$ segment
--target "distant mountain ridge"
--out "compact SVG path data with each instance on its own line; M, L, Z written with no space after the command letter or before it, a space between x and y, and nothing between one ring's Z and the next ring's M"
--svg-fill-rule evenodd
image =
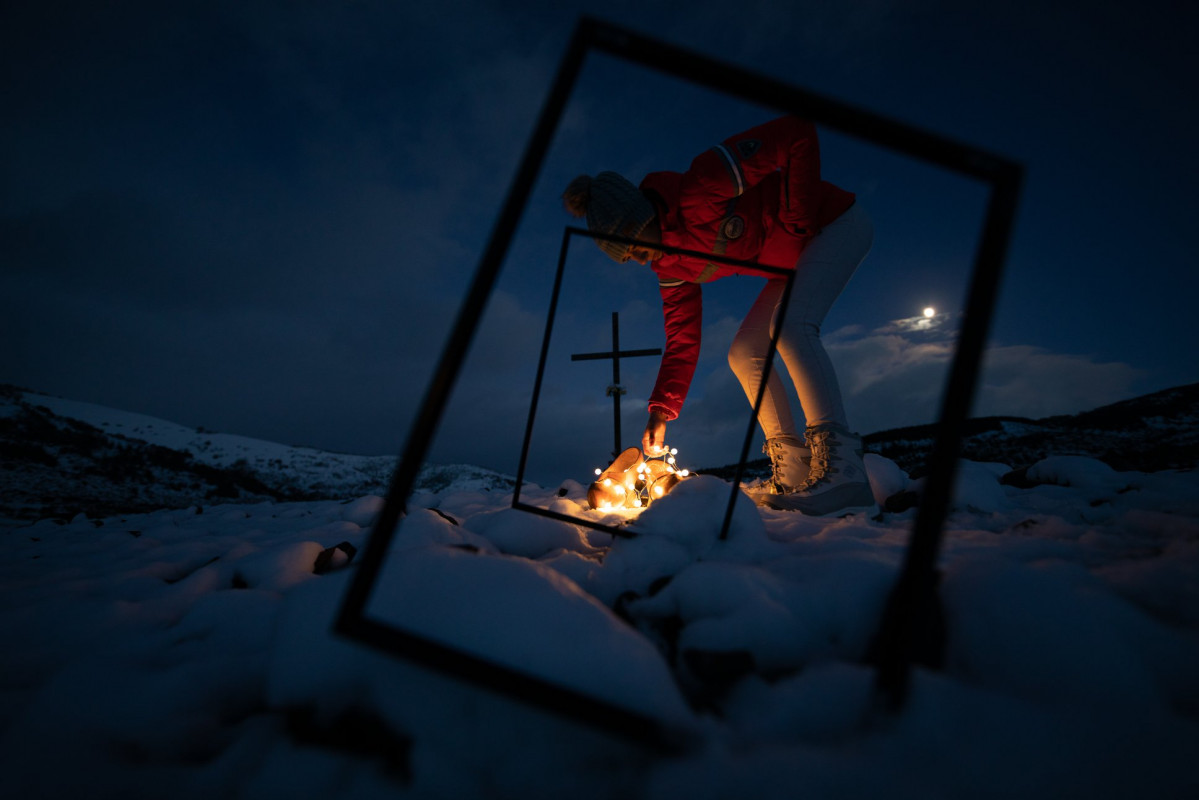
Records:
M82 512L92 517L227 502L289 501L354 498L369 494L384 495L397 461L396 456L366 456L334 453L192 428L160 419L45 395L0 383L0 519L23 520L72 517ZM466 489L511 489L513 478L473 466L427 466L420 474L415 490L442 491L455 486Z
M1104 462L1116 470L1152 472L1170 469L1193 469L1199 462L1199 383L1163 390L1073 415L1060 415L1039 419L1000 416L969 419L966 423L960 457L979 462L1000 462L1018 469L1052 455L1085 455ZM936 424L884 430L863 437L865 449L893 460L914 479L926 473L937 430ZM770 472L768 459L757 459L747 464L746 479L765 477ZM735 465L700 471L731 478Z
M343 499L385 493L397 458L333 453L187 427L156 418L63 399L0 383L0 520L68 519L80 513L93 517L217 503ZM1168 389L1077 414L1053 416L1037 420L1014 417L975 418L967 421L961 456L970 460L1000 462L1018 469L1051 455L1078 454L1096 458L1119 470L1153 471L1194 468L1199 462L1199 383ZM866 449L892 459L913 478L925 473L937 426L927 425L880 431L864 438ZM452 488L510 490L514 478L471 465L426 466L414 490L436 492ZM747 464L746 480L769 474L769 461L760 458ZM731 478L734 465L698 471Z
M1016 467L1028 465L1051 455L1085 455L1104 462L1116 470L1153 472L1169 469L1190 469L1199 464L1199 383L1163 390L1073 415L1058 415L1036 420L1013 417L989 417L967 420L961 455L969 460L1000 462ZM929 425L881 431L863 438L867 450L890 458L915 477L922 474L932 448L937 425Z

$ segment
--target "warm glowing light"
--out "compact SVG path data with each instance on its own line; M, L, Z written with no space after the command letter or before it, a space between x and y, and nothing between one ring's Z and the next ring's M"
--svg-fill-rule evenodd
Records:
M638 447L631 447L622 452L608 468L596 470L597 479L588 490L588 502L591 508L606 511L625 509L641 509L667 494L684 478L690 474L688 470L680 470L674 457L679 451L675 448L659 447L657 456L644 454Z
M936 312L935 308L931 307L926 307L923 311L923 315L927 318L931 318L935 316Z

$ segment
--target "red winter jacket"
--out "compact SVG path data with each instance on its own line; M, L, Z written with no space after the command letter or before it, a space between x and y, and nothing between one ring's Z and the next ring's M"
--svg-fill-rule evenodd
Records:
M783 117L736 135L695 158L686 173L660 172L648 174L639 186L656 206L663 244L781 267L793 269L806 243L853 204L855 195L820 179L819 145L814 125L794 117ZM667 254L651 264L658 277L663 303L666 345L649 408L660 412L668 419L675 419L681 410L698 361L702 321L700 284L732 274L774 275L757 270L715 263L689 256Z

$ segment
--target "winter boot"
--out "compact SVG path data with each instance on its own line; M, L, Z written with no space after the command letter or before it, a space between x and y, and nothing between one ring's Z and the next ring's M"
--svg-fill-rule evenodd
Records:
M806 480L799 486L779 494L769 494L762 497L763 504L776 509L797 511L810 516L846 515L852 513L867 513L872 515L878 512L863 461L860 437L834 426L818 426L807 430L807 442L811 449L811 466Z
M811 451L809 447L793 439L773 438L765 441L762 452L767 454L771 462L772 474L757 490L757 494L781 494L796 489L804 483L810 473Z
M771 475L743 485L743 489L758 506L764 505L766 495L780 494L797 488L802 485L808 475L811 458L810 448L794 438L776 438L766 440L761 451L769 456L771 463Z

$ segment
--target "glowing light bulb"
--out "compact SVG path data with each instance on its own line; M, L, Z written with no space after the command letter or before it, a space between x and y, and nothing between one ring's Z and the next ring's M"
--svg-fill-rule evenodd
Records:
M678 452L677 448L658 447L652 448L653 452L636 447L631 447L623 451L607 469L595 469L597 478L588 491L588 502L593 509L612 511L623 509L642 509L668 494L684 478L691 474L688 470L680 470L675 457Z

